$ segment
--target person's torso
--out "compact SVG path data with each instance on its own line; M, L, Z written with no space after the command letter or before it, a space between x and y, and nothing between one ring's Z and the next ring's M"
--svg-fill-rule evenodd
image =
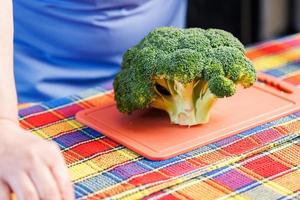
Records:
M30 1L14 0L15 42L15 71L18 93L20 102L37 101L42 101L61 96L71 94L80 90L100 84L110 86L114 76L118 72L122 54L126 49L136 44L150 31L156 27L163 26L185 26L186 0L70 0L34 0Z

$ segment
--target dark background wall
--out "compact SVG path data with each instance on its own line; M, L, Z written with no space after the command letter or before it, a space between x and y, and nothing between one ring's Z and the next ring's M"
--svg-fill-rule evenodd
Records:
M300 0L189 0L187 23L187 27L196 27L209 28L211 27L224 29L231 32L245 44L253 43L259 41L294 33L300 30Z

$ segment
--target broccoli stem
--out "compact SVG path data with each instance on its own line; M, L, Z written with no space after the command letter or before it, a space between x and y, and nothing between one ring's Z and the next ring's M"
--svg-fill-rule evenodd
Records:
M155 86L155 92L157 96L152 102L151 105L152 107L166 111L169 115L171 122L175 124L192 126L190 125L202 124L207 123L209 119L209 113L211 109L217 98L214 94L212 94L208 88L207 81L201 79L190 82L191 83L184 84L178 81L171 81L164 79L156 79L155 82L165 90L164 92L159 88Z

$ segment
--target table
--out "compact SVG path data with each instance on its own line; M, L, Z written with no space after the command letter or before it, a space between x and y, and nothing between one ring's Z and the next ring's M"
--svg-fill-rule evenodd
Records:
M165 161L151 161L144 158L91 129L76 121L74 117L75 112L101 104L101 96L108 92L99 87L91 89L79 94L39 104L20 110L20 124L33 133L46 139L55 141L59 146L68 166L75 189L77 199L166 199L261 199L300 199L300 111L285 117L240 133L187 153ZM247 55L253 62L256 68L286 81L296 86L300 86L300 34L294 35L263 43L258 44L248 48Z

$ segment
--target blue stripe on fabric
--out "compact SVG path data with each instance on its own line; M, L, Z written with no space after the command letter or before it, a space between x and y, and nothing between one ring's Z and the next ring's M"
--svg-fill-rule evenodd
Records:
M96 138L102 137L103 135L99 132L91 128L85 127L87 128L85 128L81 130L82 134L84 134L91 138L95 139Z
M75 183L74 185L75 191L75 195L76 199L83 197L94 192L96 192L92 190L88 187L80 183Z
M69 99L71 98L65 97L63 98L61 98L53 100L43 103L45 106L46 107L52 109L50 108L55 108L63 106L67 104L73 103L77 103L72 101L74 100Z
M106 173L101 173L103 174L100 174L77 183L75 183L75 187L83 189L86 193L85 195L89 193L92 193L96 191L99 191L110 186L120 182L123 180L117 179L117 180L112 178L112 176L111 176Z
M287 64L282 65L277 68L273 69L266 70L265 73L266 73L273 76L278 77L285 76L283 75L291 74L300 70L300 61L294 61L296 62L291 62Z

